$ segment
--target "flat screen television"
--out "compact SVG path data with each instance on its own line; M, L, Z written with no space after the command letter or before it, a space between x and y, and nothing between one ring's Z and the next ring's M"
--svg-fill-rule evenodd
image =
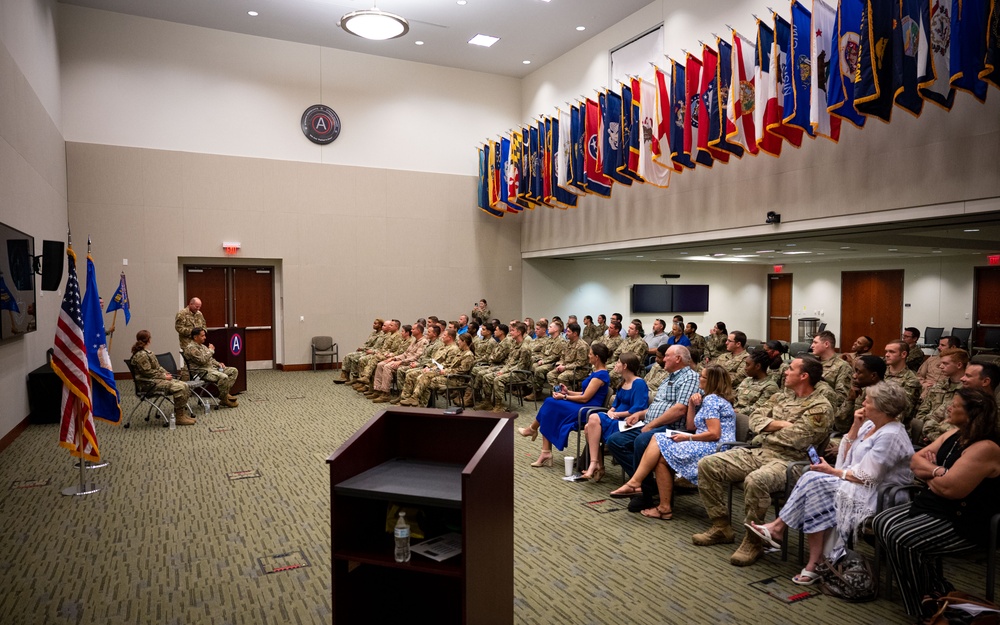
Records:
M672 311L672 289L671 285L653 284L633 284L631 291L631 308L633 313L660 313Z
M631 308L634 313L680 313L703 312L708 311L709 295L709 285L669 285L647 284L634 284L631 289Z
M0 340L5 341L36 330L37 326L35 315L36 306L34 273L33 269L34 253L34 238L0 222Z

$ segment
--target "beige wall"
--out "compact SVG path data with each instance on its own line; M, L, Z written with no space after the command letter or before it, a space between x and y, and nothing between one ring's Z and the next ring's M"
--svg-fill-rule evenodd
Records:
M431 314L455 318L483 296L489 300L493 311L504 318L521 314L520 220L496 219L474 209L476 182L474 177L129 148L67 142L69 214L74 233L92 236L102 293L112 294L125 258L133 317L129 327L113 345L112 362L121 370L135 331L145 328L153 333L156 351L177 350L172 316L183 305L179 287L181 258L225 262L222 241L241 241L240 259L256 259L279 266L280 288L277 303L283 349L276 356L281 364L309 363L309 340L314 335L331 334L344 352L357 346L369 332L372 317L389 315L407 322Z
M65 154L63 139L54 116L58 115L58 69L55 62L55 39L49 3L0 0L0 221L33 236L38 254L43 240L65 240L67 218ZM6 434L27 416L29 412L25 380L27 373L45 363L45 351L52 345L61 293L41 291L37 280L37 331L0 344L0 437Z

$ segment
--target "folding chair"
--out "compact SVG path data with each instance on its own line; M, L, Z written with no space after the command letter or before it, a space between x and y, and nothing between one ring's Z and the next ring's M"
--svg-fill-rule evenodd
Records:
M123 427L127 429L131 424L131 419L135 411L145 403L152 407L164 422L162 427L169 427L169 421L167 415L158 403L165 400L169 403L171 413L173 412L172 401L168 395L162 392L153 389L143 390L140 388L140 384L136 377L131 361L126 359L125 363L132 377L135 395L139 402L129 413L128 418ZM151 411L147 413L145 420L149 421L152 415Z
M189 402L193 399L197 404L202 406L204 415L208 413L209 407L201 396L195 391L205 386L204 380L189 380L184 382L189 388L191 392ZM177 381L181 381L178 376L178 369L172 353L169 352L156 355L157 360L161 367L173 376Z
M202 374L191 368L190 363L185 362L185 366L190 378L186 382L191 390L191 397L197 401L202 407L204 415L206 414L214 407L218 407L220 400L212 394L208 388L206 381L201 378ZM173 362L173 358L172 354L167 354L163 356L169 356L169 362ZM169 371L169 369L161 363L162 366ZM157 355L158 361L161 355Z
M532 371L521 369L515 369L510 372L511 376L507 384L507 391L506 395L508 412L510 411L513 398L517 397L519 406L523 406L525 395L532 394L534 407L537 413L538 407L538 397L542 392L541 388L536 384Z

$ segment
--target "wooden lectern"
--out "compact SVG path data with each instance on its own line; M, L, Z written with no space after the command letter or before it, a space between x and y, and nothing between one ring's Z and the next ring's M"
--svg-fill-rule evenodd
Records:
M445 415L439 410L416 408L392 408L378 413L326 460L331 472L332 584L334 624L414 622L486 625L513 623L513 413L468 412L458 415ZM388 507L393 504L421 510L417 519L427 539L453 531L462 535L462 554L440 562L413 553L410 562L395 562L393 534L386 531Z

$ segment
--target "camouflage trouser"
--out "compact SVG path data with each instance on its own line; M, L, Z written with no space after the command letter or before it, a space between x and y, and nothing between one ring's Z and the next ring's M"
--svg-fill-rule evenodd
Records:
M201 370L201 379L214 384L219 388L219 398L224 399L228 394L230 389L237 379L239 374L237 369L233 367L226 367L223 371L215 370Z
M579 370L565 370L558 374L554 368L547 373L546 379L549 384L554 387L558 383L564 384L568 387L573 387L574 384L586 377L585 373Z
M401 391L400 399L407 399L411 397L415 397L414 391L418 380L425 372L424 368L418 367L403 371L402 368L397 375L404 376L403 382L398 385ZM399 376L396 381L399 382ZM431 368L436 370L436 367Z
M785 491L787 460L766 458L761 449L736 448L732 450L707 456L698 462L698 482L699 492L710 519L715 520L728 518L727 498L729 483L744 482L745 522L763 523L771 501L771 493Z
M364 353L355 351L348 354L343 358L342 365L343 375L348 376L352 374L357 374L359 362L360 358L365 355Z
M499 367L493 367L481 366L475 367L471 370L473 388L480 393L484 400L488 393L492 391L494 378Z
M384 354L377 353L375 354L365 355L359 360L358 369L358 378L363 381L367 381L371 380L378 364L384 359L388 357Z
M540 388L544 388L546 383L548 374L557 366L553 363L551 364L535 365L531 368L534 374L536 385Z
M428 372L423 373L417 377L411 396L417 400L419 406L426 406L429 401L432 386L439 389L444 389L446 378L435 368Z
M190 388L183 382L176 380L157 380L155 381L140 382L140 389L144 391L150 390L168 395L172 397L175 414L183 414L187 412L187 405L190 395Z
M513 381L518 382L526 381L523 373L512 373L508 372L497 374L492 381L492 388L494 403L498 403L503 401L505 396L508 384Z

